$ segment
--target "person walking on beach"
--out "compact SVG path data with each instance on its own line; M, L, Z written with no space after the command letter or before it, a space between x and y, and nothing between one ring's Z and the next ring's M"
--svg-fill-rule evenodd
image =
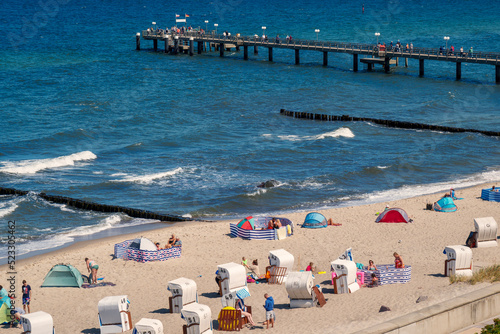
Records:
M22 283L23 283L22 288L22 299L23 309L26 313L26 309L27 309L27 313L30 313L30 306L31 296L32 294L30 285L27 284L26 280L23 280Z
M264 296L266 299L264 307L266 311L266 321L263 323L267 326L266 329L270 328L269 327L270 322L271 324L273 329L274 327L275 314L274 311L274 300L272 296L270 296L266 293Z
M90 258L85 258L85 260L87 267L89 273L91 274L89 278L90 282L90 284L96 284L97 282L97 271L99 268L99 267L95 261L88 259Z

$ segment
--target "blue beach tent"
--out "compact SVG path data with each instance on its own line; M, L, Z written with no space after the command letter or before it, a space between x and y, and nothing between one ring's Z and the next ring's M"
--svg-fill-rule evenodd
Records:
M434 211L443 212L453 212L457 210L457 206L454 203L452 198L450 197L444 197L437 201L434 205Z
M312 212L307 215L303 224L302 225L303 228L322 228L327 227L327 219L321 214L316 212Z

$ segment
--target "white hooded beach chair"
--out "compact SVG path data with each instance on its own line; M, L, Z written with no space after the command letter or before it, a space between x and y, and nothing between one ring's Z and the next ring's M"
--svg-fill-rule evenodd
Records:
M457 275L466 276L472 276L473 272L472 255L472 251L470 247L459 245L454 245L445 247L444 252L447 256L447 260L445 260L445 276Z
M282 284L286 279L288 273L292 271L294 264L294 256L290 253L283 249L269 251L268 257L270 265L266 268L266 274L268 270L270 274L268 278L268 284Z
M235 292L244 289L248 292L247 281L246 268L242 265L233 262L224 264L218 266L218 270L220 278L220 287L222 296L231 292Z
M314 283L313 282L312 271L307 271L303 272L289 272L285 287L290 299L290 308L303 308L315 306L316 302L316 296L313 290Z
M123 295L119 296L109 296L102 299L98 302L98 315L101 334L116 333L124 332L132 329L131 315L129 309L130 302L128 300L127 295Z
M359 290L360 286L356 281L356 276L357 268L355 262L347 260L337 259L331 263L331 270L335 272L336 276L332 278L334 285L334 294L348 293L352 293Z
M191 303L191 304L184 306L181 312L181 317L185 320L187 324L183 326L183 334L213 334L211 314L211 310L208 306L201 304L195 303Z
M483 218L475 218L474 221L475 229L477 233L477 247L497 247L497 233L498 227L497 223L493 217L485 217Z
M163 327L163 325L161 321L156 319L143 318L138 322L137 322L134 328L134 330L132 334L164 334Z
M22 315L21 316L20 324L21 322L23 329L23 333L38 334L54 334L55 332L53 324L53 319L51 315L45 312L41 311L31 313Z
M169 298L169 307L171 313L180 313L183 306L192 303L198 302L197 287L196 282L190 279L182 277L174 280L170 281L167 288L173 295Z

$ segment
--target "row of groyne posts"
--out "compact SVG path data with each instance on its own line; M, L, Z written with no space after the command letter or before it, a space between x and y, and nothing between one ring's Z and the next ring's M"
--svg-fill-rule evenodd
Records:
M473 129L460 128L411 122L408 122L361 117L354 117L347 115L332 115L303 112L292 111L281 109L280 114L291 117L302 119L325 121L354 122L358 121L361 122L368 122L389 127L396 128L422 130L426 130L448 132L454 133L465 132L479 133L488 136L493 136L500 137L500 132L494 131L488 131Z
M158 220L160 221L171 222L190 221L194 219L173 215L161 214L143 210L119 206L100 204L62 196L54 196L43 193L39 193L35 195L51 203L63 204L78 209L109 213L124 213L131 217ZM0 187L0 195L9 195L26 196L31 192L10 188L4 188Z
M182 34L170 33L148 30L136 34L136 49L141 50L141 37L145 40L152 40L154 50L158 51L158 41L163 41L165 45L164 52L172 54L185 53L193 56L196 42L198 55L204 52L212 50L219 51L220 56L224 58L224 51L234 49L239 52L242 46L244 53L243 59L248 60L248 48L253 46L253 53L258 55L258 47L264 47L268 49L268 60L273 62L273 48L290 49L295 50L295 65L300 64L300 50L309 50L323 52L323 65L328 67L328 53L344 53L351 54L353 58L353 71L358 72L359 62L367 64L367 70L372 72L374 65L381 65L387 73L392 65L399 66L399 58L403 58L407 68L409 59L416 59L419 63L419 76L424 76L424 60L432 60L456 63L456 79L460 80L462 76L462 63L470 63L491 65L495 66L495 82L500 85L500 52L454 52L433 48L387 48L370 44L332 42L326 41L296 40L263 39L257 36L226 36L218 34L202 34L198 32L187 32Z

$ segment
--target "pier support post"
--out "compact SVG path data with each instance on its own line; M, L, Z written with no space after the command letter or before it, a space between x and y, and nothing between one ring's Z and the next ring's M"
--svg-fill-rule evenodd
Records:
M248 60L248 46L245 45L243 46L244 50L244 60Z
M136 50L139 51L140 49L140 39L141 35L140 33L136 33Z
M240 46L238 45L236 45L236 51L240 51Z
M254 45L254 54L258 54L258 46L256 45Z
M323 54L323 66L328 66L328 52L324 51Z
M178 53L179 49L179 40L178 36L175 36L174 39L174 48L173 53L176 54Z
M368 64L367 63L368 67L367 71L370 72L371 72L373 68L373 64L369 63Z
M219 45L220 57L223 57L224 55L224 43L220 43Z
M385 73L388 73L390 70L390 59L389 57L385 57L384 67Z
M269 52L269 61L272 62L273 60L273 48L271 47L268 48Z
M456 80L461 80L461 62L457 61L456 64Z
M197 53L200 54L202 53L203 47L203 42L199 41L198 40L197 49Z
M353 54L353 71L356 72L358 71L358 54Z
M422 77L424 76L424 59L419 59L419 76Z
M500 65L496 65L495 68L496 68L495 71L496 84L500 84Z
M158 40L156 39L153 40L154 46L154 51L157 51L158 45Z
M295 64L298 65L300 64L300 51L299 49L295 49Z
M189 40L189 55L192 56L194 55L194 39L191 37Z
M405 58L405 67L408 68L408 58Z
M396 66L399 66L399 57L396 57Z
M164 42L165 42L165 47L164 52L167 53L168 53L169 49L169 40L167 37Z

